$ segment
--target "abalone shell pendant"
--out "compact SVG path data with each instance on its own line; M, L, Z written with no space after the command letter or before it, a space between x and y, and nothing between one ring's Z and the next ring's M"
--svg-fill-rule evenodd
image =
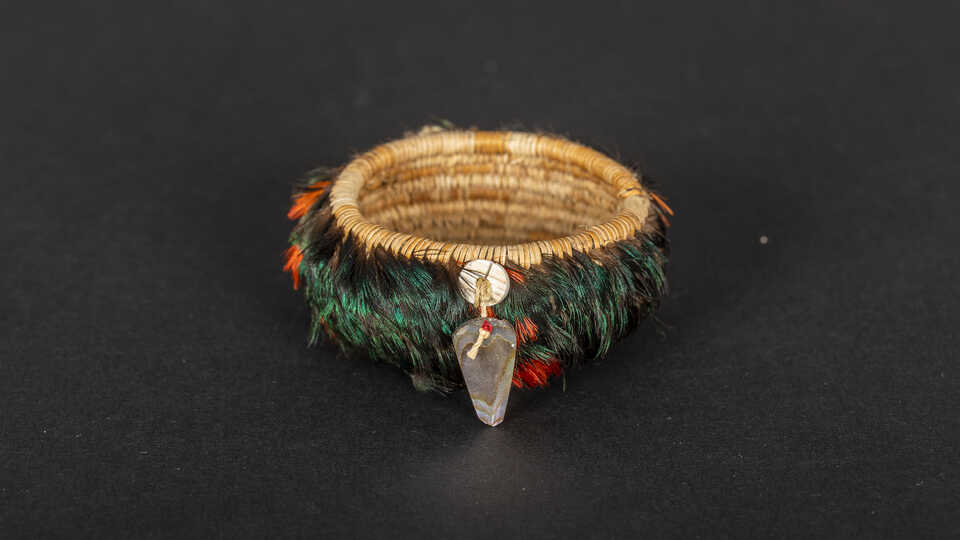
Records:
M503 421L513 377L516 355L517 337L512 325L505 321L494 318L476 318L468 321L457 328L453 335L453 343L466 385L478 418L489 426L496 426Z

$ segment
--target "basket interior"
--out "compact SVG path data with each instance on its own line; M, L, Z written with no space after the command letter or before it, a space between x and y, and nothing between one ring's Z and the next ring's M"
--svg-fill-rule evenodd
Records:
M367 180L357 195L358 208L368 221L388 229L443 242L485 244L512 244L563 237L612 219L620 211L617 188L598 178L576 163L542 156L479 152L422 156L388 167Z

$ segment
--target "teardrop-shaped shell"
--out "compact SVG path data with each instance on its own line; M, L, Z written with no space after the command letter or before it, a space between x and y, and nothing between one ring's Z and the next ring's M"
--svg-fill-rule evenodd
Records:
M453 333L453 343L468 391L479 419L490 426L496 426L503 421L511 387L515 363L517 338L513 326L505 321L493 318L478 318L467 321ZM483 340L474 357L470 357L470 353L478 339L484 322L488 322L491 328L488 336Z

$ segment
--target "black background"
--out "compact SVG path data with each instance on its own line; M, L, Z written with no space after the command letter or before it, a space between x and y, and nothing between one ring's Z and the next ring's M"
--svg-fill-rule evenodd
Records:
M5 6L0 37L0 183L0 526L7 536L182 536L661 537L947 537L960 535L960 380L958 342L960 71L956 8L909 2L647 2L547 4L452 2L428 5L235 2L70 3ZM357 152L438 119L481 128L516 127L557 131L640 167L658 180L675 210L670 296L661 312L665 333L646 323L602 362L573 372L544 391L513 392L506 423L492 430L477 422L465 395L418 394L395 369L337 357L331 347L305 348L307 311L280 269L290 223L284 218L292 182L312 165L341 163Z

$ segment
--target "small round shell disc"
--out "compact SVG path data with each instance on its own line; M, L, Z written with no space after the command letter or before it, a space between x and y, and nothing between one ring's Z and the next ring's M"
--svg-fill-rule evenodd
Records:
M509 291L510 285L509 277L504 267L494 262L483 259L475 259L465 264L459 275L458 286L461 294L470 304L474 303L476 292L476 283L479 278L483 277L487 279L491 287L492 299L488 305L495 305L503 300Z

